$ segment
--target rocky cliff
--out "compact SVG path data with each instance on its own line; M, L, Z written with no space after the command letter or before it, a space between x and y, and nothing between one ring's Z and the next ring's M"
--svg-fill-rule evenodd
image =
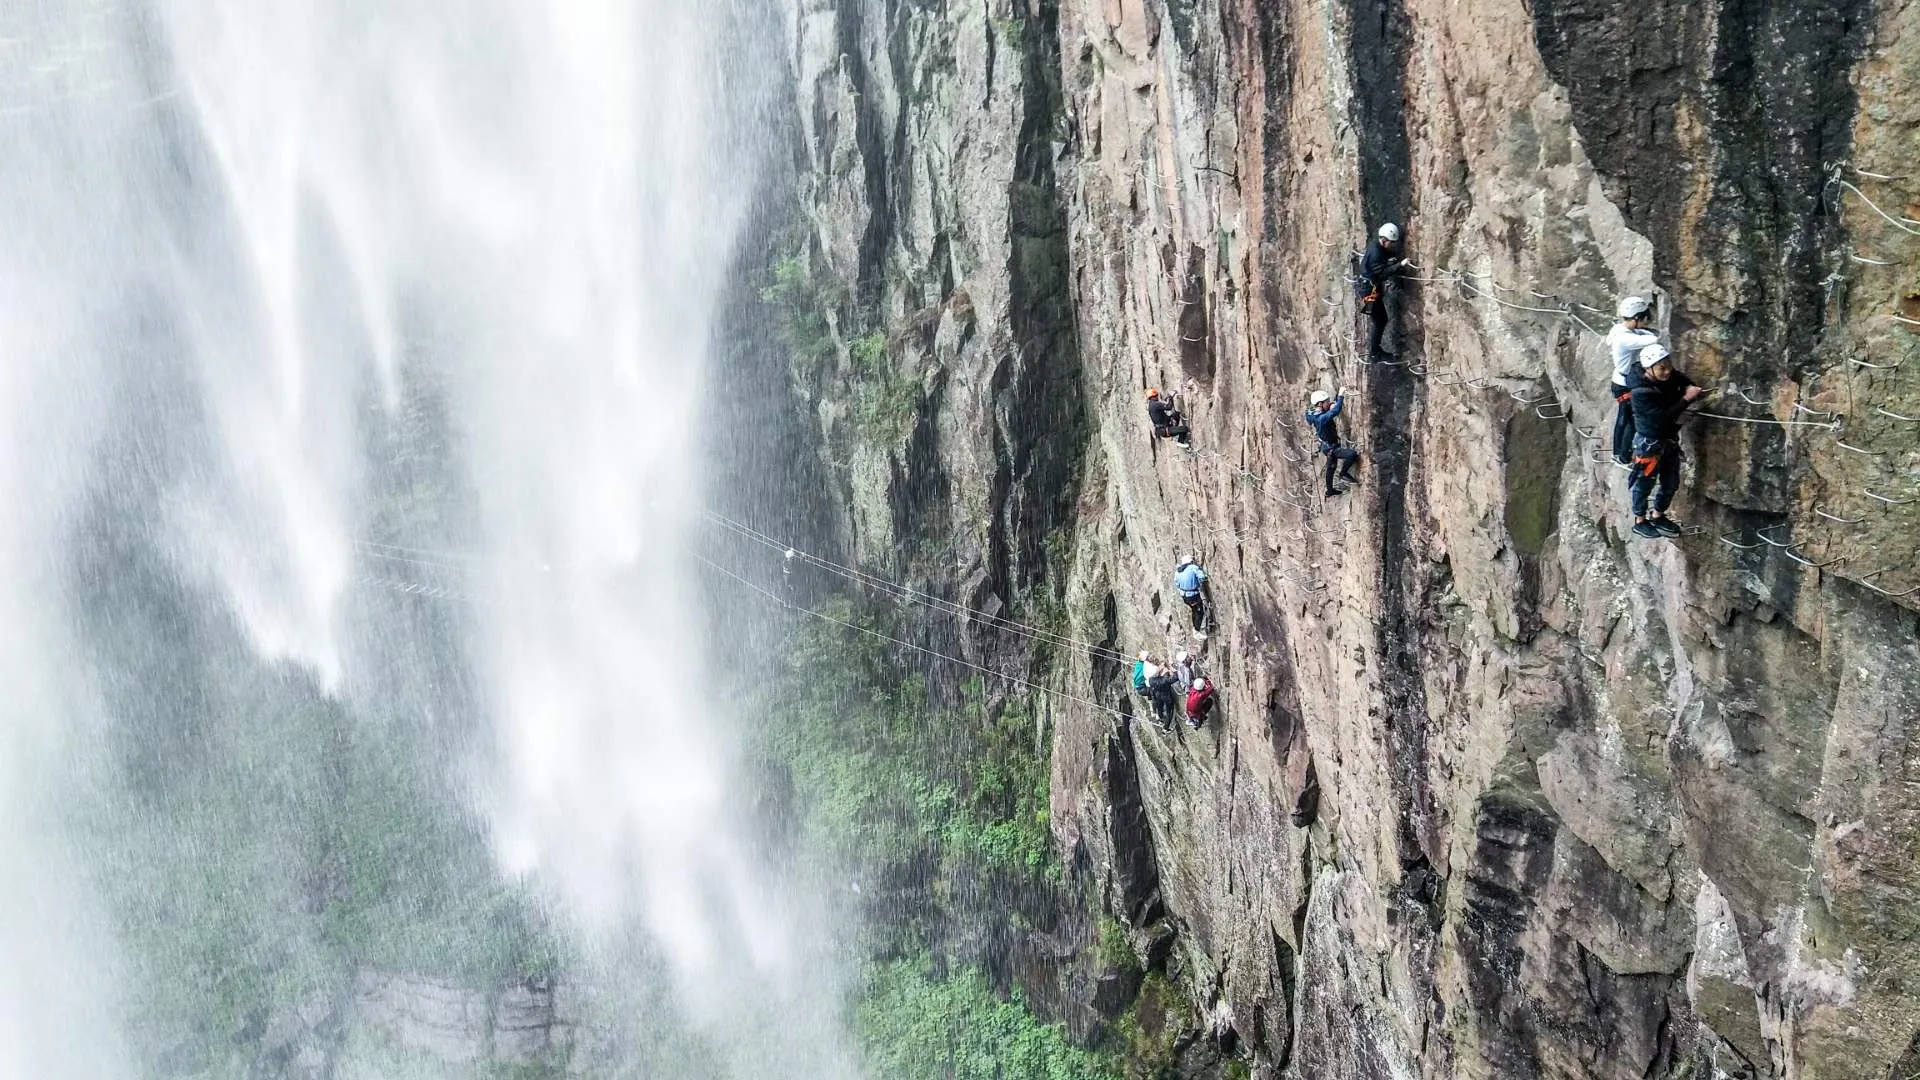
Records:
M822 315L816 349L795 351L795 380L847 509L834 528L862 564L983 609L1024 611L1055 598L1074 639L1168 652L1185 638L1169 579L1176 552L1198 551L1212 572L1219 624L1205 649L1225 702L1208 727L1172 736L1060 696L1049 705L1054 837L1072 878L1188 996L1187 1071L1243 1067L1260 1077L1905 1077L1920 1069L1920 559L1920 262L1920 5L1902 0L1650 0L804 0L793 25L797 172L806 230L788 257ZM1634 539L1620 472L1598 453L1613 410L1599 333L1618 294L1650 291L1682 366L1719 393L1688 426L1680 540ZM1388 218L1405 224L1421 280L1407 293L1394 363L1366 363L1348 277L1352 249ZM1326 501L1301 411L1310 388L1352 386L1346 429L1365 454L1357 490ZM1119 670L1087 650L1048 658L1051 685L1131 714ZM1195 453L1147 437L1144 387L1188 387ZM1063 976L1062 1012L1112 1015L1089 979ZM1014 644L977 634L975 654L1017 664Z

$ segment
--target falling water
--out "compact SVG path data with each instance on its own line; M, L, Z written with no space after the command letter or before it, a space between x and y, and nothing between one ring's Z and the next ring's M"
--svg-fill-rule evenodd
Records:
M740 841L726 717L685 691L706 669L684 559L701 495L696 430L717 292L754 189L744 112L758 91L755 5L654 0L258 0L44 0L0 9L0 494L0 679L0 1074L111 1077L199 1071L352 993L374 957L438 956L406 908L379 908L363 871L368 849L389 853L386 883L441 903L471 884L425 855L426 803L444 794L493 859L489 920L511 907L567 941L560 974L604 987L653 964L668 972L670 1008L739 1075L838 1075L816 963L795 940L798 904L756 867ZM443 933L471 934L482 919L454 906ZM238 998L230 1031L201 998Z

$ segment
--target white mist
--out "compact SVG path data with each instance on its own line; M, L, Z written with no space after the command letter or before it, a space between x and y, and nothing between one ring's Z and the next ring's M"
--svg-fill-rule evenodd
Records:
M50 551L81 486L88 444L114 417L88 403L88 372L126 362L127 341L88 340L102 292L140 291L171 314L172 342L190 366L214 466L174 483L153 532L184 577L225 600L261 658L299 666L332 693L351 693L354 657L380 642L351 640L344 613L356 586L367 409L397 409L410 356L426 349L447 393L477 519L461 544L489 743L443 766L491 822L503 872L536 880L587 942L623 940L636 926L669 959L689 1009L718 1030L755 1029L730 1055L738 1075L842 1076L831 1004L791 908L749 858L734 808L745 802L729 772L731 719L692 689L706 670L689 556L701 482L694 427L700 393L718 380L708 357L717 294L752 193L753 148L740 145L730 94L766 73L729 69L728 4L680 0L172 0L149 6L65 0L0 18L18 57L65 73L43 85L14 80L0 104L0 264L1 434L0 493L14 522L0 532L0 677L6 678L0 828L24 839L0 856L0 925L68 899L69 920L32 942L0 930L0 1071L10 1075L131 1075L107 1038L84 1048L96 1060L48 1070L49 1055L113 1011L115 951L66 863L79 858L40 809L85 767L46 774L47 763L85 761L98 717L63 668ZM167 125L184 125L213 168L172 159ZM56 988L26 1009L28 983ZM47 777L23 792L13 773Z

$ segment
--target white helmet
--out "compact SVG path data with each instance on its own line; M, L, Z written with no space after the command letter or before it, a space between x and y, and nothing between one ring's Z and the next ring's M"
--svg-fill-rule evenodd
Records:
M1174 660L1175 664L1183 663L1187 661L1189 654L1184 649L1176 652Z
M1649 369L1671 357L1669 350L1658 342L1654 342L1644 347L1639 351L1638 358L1642 368Z
M1396 224L1389 222L1380 226L1377 235L1380 240L1390 242L1398 242L1401 237L1401 230Z
M1138 660L1142 662L1146 662L1150 660L1150 652L1147 650L1142 650L1138 655Z
M1197 677L1193 683L1193 688L1197 690L1205 690L1208 686L1208 680L1203 677Z
M1636 319L1644 317L1651 309L1651 303L1646 299L1639 296L1627 296L1619 301L1617 308L1617 317L1624 319Z
M1322 390L1314 390L1310 396L1310 405L1318 405L1332 400L1332 395L1328 391Z

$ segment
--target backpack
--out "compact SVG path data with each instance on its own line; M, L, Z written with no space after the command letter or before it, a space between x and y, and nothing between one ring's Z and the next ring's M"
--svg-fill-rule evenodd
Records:
M1135 692L1144 694L1147 690L1147 682L1145 676L1145 663L1137 661L1132 674L1132 684Z

